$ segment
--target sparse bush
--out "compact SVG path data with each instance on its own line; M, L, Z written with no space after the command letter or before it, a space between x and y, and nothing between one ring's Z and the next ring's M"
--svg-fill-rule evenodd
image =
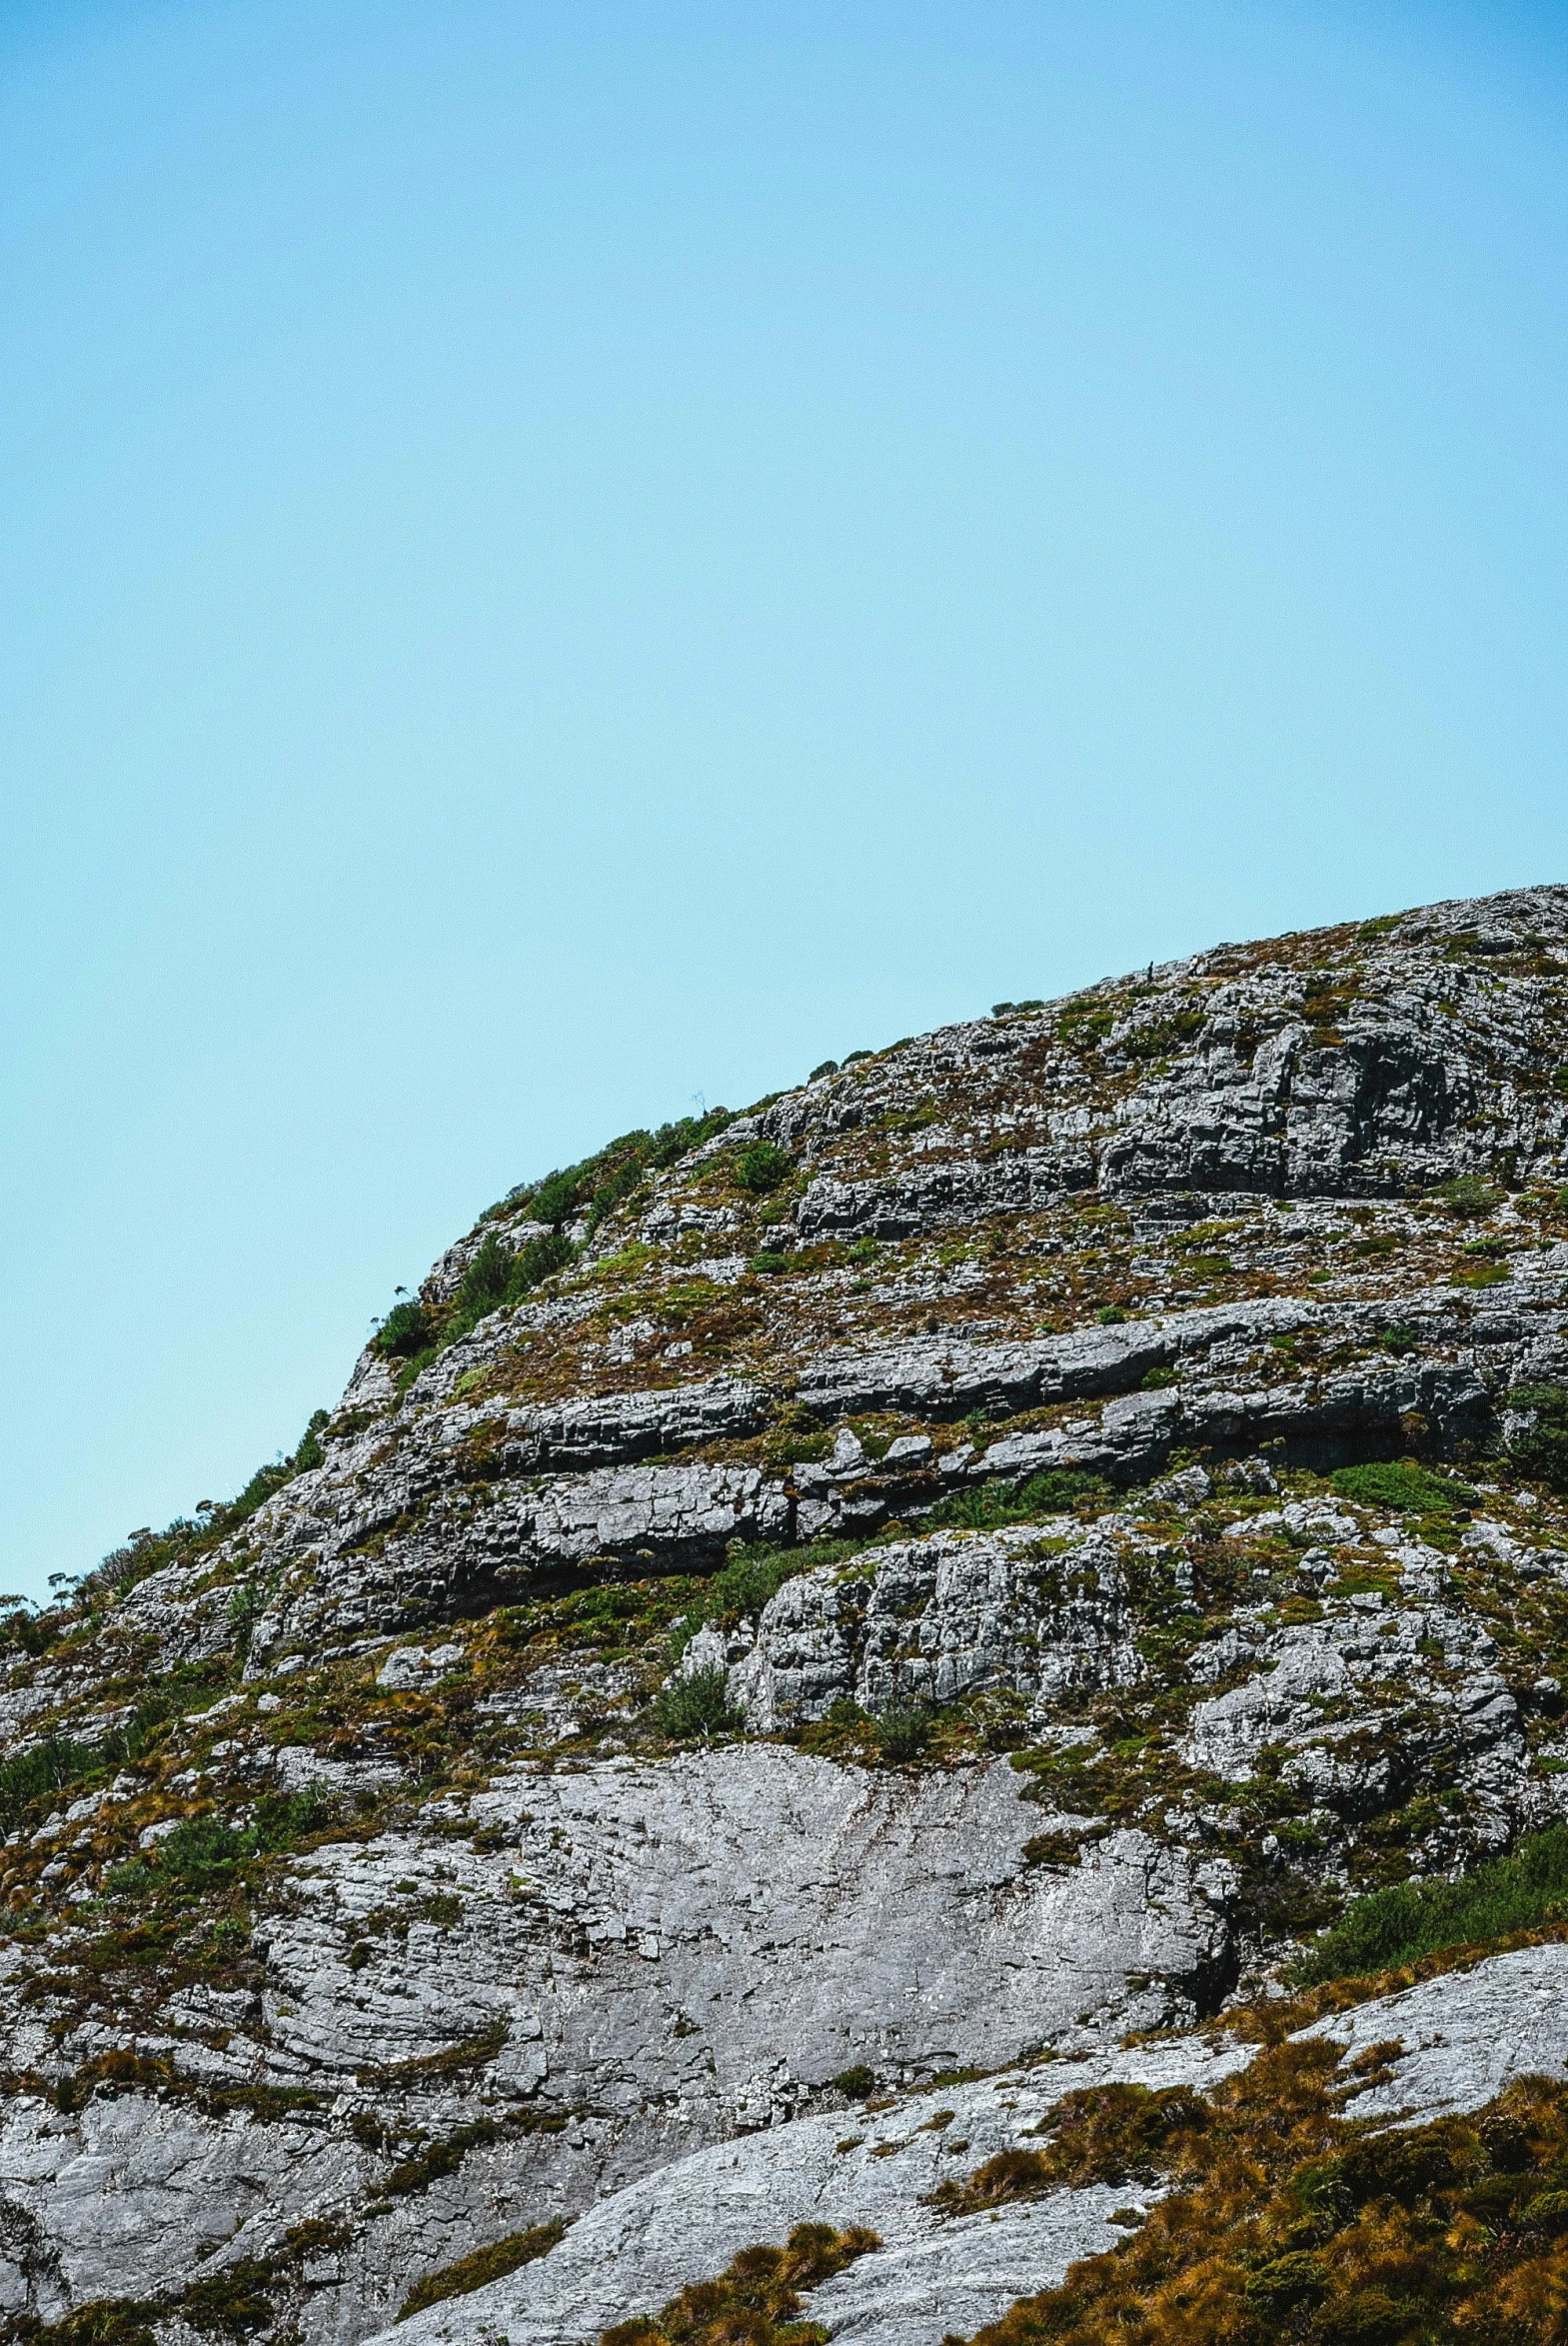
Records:
M1531 1413L1531 1422L1514 1433L1507 1444L1510 1457L1523 1473L1542 1481L1554 1490L1568 1492L1568 1388L1546 1384L1519 1386L1508 1395L1509 1409Z
M874 1730L880 1756L891 1764L903 1764L920 1757L929 1742L932 1723L929 1713L923 1706L911 1704L891 1704L875 1717Z
M529 1200L529 1210L531 1218L558 1226L570 1215L577 1201L580 1178L579 1169L553 1172L538 1186Z
M874 2072L864 2064L856 2064L833 2077L831 2082L835 2089L849 2098L864 2099L874 2092L878 2081Z
M1296 1981L1308 1985L1390 1969L1446 1947L1490 1940L1558 1918L1551 1911L1568 1897L1568 1825L1558 1825L1522 1839L1514 1855L1482 1865L1453 1881L1408 1881L1356 1900L1339 1922L1311 1944L1295 1964Z
M1501 1201L1502 1191L1479 1175L1462 1175L1437 1186L1432 1193L1458 1218L1472 1218L1490 1211Z
M27 2340L29 2346L156 2346L156 2332L148 2325L167 2316L166 2306L145 2301L106 2299L79 2304L45 2327L38 2325L37 2318L17 2323L17 2335Z
M653 1706L658 1723L667 1735L678 1741L703 1740L737 1729L743 1722L730 1703L727 1670L720 1663L677 1674L660 1692Z
M489 1233L471 1261L453 1297L451 1312L438 1334L442 1347L466 1334L491 1312L504 1306L514 1307L545 1279L574 1260L575 1247L562 1229L551 1229L511 1251L496 1232Z
M1065 1512L1082 1505L1105 1505L1115 1496L1108 1484L1101 1478L1074 1468L1047 1469L1019 1484L999 1477L970 1490L958 1492L939 1502L923 1520L931 1526L984 1530L1037 1519L1050 1514Z
M457 1317L472 1325L505 1301L513 1257L496 1232L488 1233L467 1266L454 1296Z
M157 1886L158 1876L145 1857L139 1856L109 1869L105 1878L105 1886L111 1895L138 1897L146 1896Z
M507 1279L504 1300L514 1306L546 1278L569 1265L574 1257L574 1250L570 1240L559 1230L528 1240L513 1256Z
M230 1625L236 1650L243 1656L248 1654L256 1625L266 1608L266 1590L260 1581L252 1579L241 1583L231 1596L228 1609Z
M295 1792L265 1794L258 1803L253 1845L264 1854L286 1850L307 1836L327 1829L337 1820L338 1800L328 1786L312 1783Z
M394 1304L382 1321L373 1338L373 1348L387 1359L409 1359L433 1341L436 1330L423 1302L414 1297Z
M19 1829L33 1803L61 1791L106 1762L102 1747L59 1736L51 1736L0 1764L0 1836Z
M743 2250L721 2276L686 2288L657 2314L617 2324L603 2333L598 2346L809 2346L826 2336L818 2325L798 2323L803 2291L813 2289L860 2255L881 2245L878 2235L856 2226L839 2233L823 2223L803 2223L791 2230L786 2247L760 2245Z
M231 1882L249 1848L248 1837L221 1822L216 1816L206 1816L183 1821L159 1847L160 1872L195 1890L215 1887Z
M1350 1465L1333 1470L1328 1480L1344 1496L1359 1503L1409 1511L1434 1512L1472 1503L1477 1495L1461 1483L1438 1477L1411 1459Z
M514 2233L414 2282L396 2319L403 2320L433 2304L471 2292L548 2254L566 2236L567 2221L557 2219Z
M756 1616L784 1582L803 1569L798 1552L731 1542L726 1563L711 1583L712 1593L725 1617Z
M776 1190L790 1176L791 1163L785 1152L767 1139L758 1139L742 1150L736 1159L734 1173L738 1184L750 1194L761 1196Z
M321 1433L329 1421L329 1412L318 1408L312 1415L292 1461L295 1472L300 1473L314 1469L323 1463L325 1454Z
M206 2279L197 2281L185 2291L179 2307L186 2321L199 2331L242 2337L265 2327L272 2321L273 2309L268 2290L276 2278L275 2267L246 2256Z

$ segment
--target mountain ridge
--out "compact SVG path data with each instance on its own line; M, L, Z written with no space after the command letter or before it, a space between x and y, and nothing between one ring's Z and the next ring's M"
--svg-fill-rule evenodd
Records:
M1370 2114L1394 2064L1423 2126L1526 2090L1493 2042L1513 2000L1557 1995L1568 1800L1568 889L1553 886L1228 947L856 1056L752 1109L634 1135L499 1201L386 1316L334 1408L230 1506L131 1540L41 1615L11 1615L0 1651L0 2016L9 2089L0 2117L0 2308L14 2336L73 2346L220 2334L358 2343L409 2309L400 2337L587 2343L802 2222L879 2233L879 2246L800 2248L798 2306L831 2335L927 2346L998 2323L1020 2338L1071 2259L1154 2238L1180 2145L1139 2184L1018 2161L1027 2125L1067 2125L1051 2062L1090 2073L1106 2110L1167 2087L1219 2129L1271 2010L1363 2057L1373 2007L1449 2014L1488 2093L1469 2103L1413 2048L1344 2072ZM1357 1946L1400 1954L1393 1898L1408 1879L1476 1881L1493 1951L1375 1966L1340 2017L1300 2003L1314 1935L1359 1915ZM1026 2181L948 2204L898 2181L922 2129ZM1549 2077L1568 2078L1568 2024L1524 2034ZM1333 2235L1299 2318L1337 2303Z

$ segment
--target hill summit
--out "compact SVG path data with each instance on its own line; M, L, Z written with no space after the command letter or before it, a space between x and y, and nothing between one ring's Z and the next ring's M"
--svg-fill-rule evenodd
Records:
M1568 888L1541 888L1212 952L833 1063L756 1108L634 1134L503 1198L386 1314L335 1408L232 1503L132 1537L50 1609L1 1624L0 2317L40 2346L193 2346L194 2337L573 2346L864 2338L885 2346L1119 2339L1547 2337L1568 2268Z

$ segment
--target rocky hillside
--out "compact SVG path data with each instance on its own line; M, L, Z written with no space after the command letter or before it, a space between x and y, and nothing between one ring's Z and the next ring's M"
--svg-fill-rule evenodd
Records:
M1042 2339L1555 2337L1568 2263L1568 890L1552 887L1206 954L831 1064L749 1112L632 1136L501 1200L389 1311L336 1408L233 1502L132 1538L49 1609L1 1622L0 2317L41 2346L191 2346L202 2338L519 2346L850 2338L891 2346Z

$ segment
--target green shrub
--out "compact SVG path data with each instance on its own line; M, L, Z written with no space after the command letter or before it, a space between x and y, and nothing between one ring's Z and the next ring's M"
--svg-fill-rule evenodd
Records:
M812 1083L838 1072L839 1062L829 1059L819 1064L810 1071L807 1082Z
M229 1621L236 1649L242 1656L248 1654L254 1630L266 1607L267 1597L264 1585L253 1579L242 1582L231 1595L228 1609Z
M1377 1338L1378 1345L1396 1355L1402 1355L1413 1349L1419 1340L1415 1331L1399 1322L1382 1329Z
M559 1226L571 1213L577 1201L580 1178L579 1169L553 1172L538 1186L529 1201L530 1218Z
M1124 1308L1110 1303L1100 1308L1095 1315L1098 1323L1104 1325L1121 1324L1126 1322L1128 1315Z
M467 1266L453 1298L457 1317L472 1325L505 1301L513 1257L496 1232L490 1232L484 1239Z
M748 1546L737 1541L730 1544L727 1563L715 1576L710 1586L724 1617L755 1616L784 1583L803 1569L796 1551Z
M105 1886L111 1895L142 1897L157 1887L158 1875L145 1857L139 1856L109 1869L105 1877Z
M922 1754L930 1738L932 1722L929 1713L923 1706L911 1704L891 1704L874 1718L874 1730L880 1756L889 1763L900 1764L914 1760Z
M678 1665L692 1639L705 1624L705 1613L699 1608L679 1617L670 1625L666 1639L668 1655L673 1668Z
M1501 1201L1502 1192L1480 1175L1462 1175L1440 1185L1432 1192L1459 1218L1471 1218L1490 1211Z
M250 1845L248 1837L222 1823L215 1815L184 1820L159 1847L160 1872L196 1890L220 1886L232 1880Z
M1451 1882L1413 1880L1366 1896L1352 1903L1341 1921L1315 1940L1296 1961L1294 1976L1303 1985L1387 1970L1447 1947L1487 1941L1558 1918L1550 1911L1568 1896L1568 1825L1557 1825L1522 1840L1512 1856L1485 1864Z
M801 2291L814 2289L858 2256L881 2245L877 2234L854 2226L840 2233L823 2223L801 2223L790 2232L786 2248L761 2244L743 2250L721 2276L689 2285L656 2316L637 2317L603 2331L598 2346L820 2346L828 2334L818 2323L800 2323Z
M275 2280L275 2268L249 2256L227 2266L208 2279L197 2281L186 2290L179 2306L184 2317L196 2330L240 2337L265 2327L272 2321L273 2309L268 2290Z
M311 1416L305 1433L294 1455L292 1462L296 1474L311 1470L323 1464L325 1453L320 1433L329 1421L329 1412L318 1408Z
M1473 1502L1477 1493L1457 1481L1440 1478L1410 1459L1345 1466L1334 1470L1329 1477L1332 1486L1344 1496L1358 1503L1408 1511L1434 1512Z
M265 1794L257 1804L254 1846L265 1854L284 1851L309 1835L331 1828L338 1816L338 1801L325 1785L313 1784L294 1792Z
M1206 1012L1199 1006L1178 1011L1128 1035L1117 1046L1128 1058L1152 1060L1170 1056L1201 1032L1206 1023Z
M656 1720L667 1735L677 1741L708 1740L715 1735L734 1731L744 1723L729 1701L727 1669L721 1664L712 1664L676 1676L657 1696L654 1705Z
M1068 1511L1080 1505L1109 1505L1115 1494L1103 1479L1075 1468L1047 1469L1018 1484L1006 1478L995 1478L975 1488L953 1494L933 1507L922 1521L933 1527L991 1529Z
M759 1139L742 1150L735 1161L735 1177L740 1186L752 1195L764 1195L776 1190L788 1178L792 1169L791 1162L785 1152L770 1141Z
M878 2081L874 2071L862 2064L857 2064L834 2076L831 2081L834 2088L849 2098L864 2099L874 2092Z
M567 2221L557 2219L510 2235L414 2282L396 2319L401 2321L429 2306L478 2289L548 2254L566 2234Z
M513 1255L507 1279L504 1300L514 1306L546 1278L569 1265L574 1257L574 1249L570 1240L559 1230L529 1240Z
M107 1748L53 1735L0 1764L0 1836L19 1829L32 1804L60 1792L106 1764Z
M30 2323L24 2318L16 2323L16 2334L27 2340L29 2346L155 2346L156 2334L149 2324L167 2317L167 2308L159 2304L133 2300L105 2299L79 2304L48 2325L39 2328L35 2315Z
M1533 1412L1533 1422L1513 1434L1508 1443L1509 1456L1522 1472L1542 1481L1555 1490L1568 1492L1568 1389L1557 1385L1539 1384L1517 1387L1507 1396L1510 1409Z
M424 1304L415 1297L395 1304L383 1319L372 1340L373 1346L385 1359L409 1359L433 1340L436 1329Z

